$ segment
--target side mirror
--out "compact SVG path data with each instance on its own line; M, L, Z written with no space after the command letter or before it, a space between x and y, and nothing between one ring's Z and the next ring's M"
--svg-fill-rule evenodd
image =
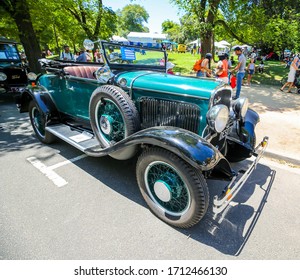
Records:
M94 47L94 42L88 39L85 39L83 43L84 48L87 50L92 50Z

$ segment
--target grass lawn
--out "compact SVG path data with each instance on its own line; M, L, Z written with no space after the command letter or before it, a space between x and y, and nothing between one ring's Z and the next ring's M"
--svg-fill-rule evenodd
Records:
M285 69L283 63L278 61L264 61L265 66L264 73L260 75L257 70L252 79L252 84L259 84L274 85L279 86L280 82L283 77L287 76L289 69ZM168 56L169 60L176 65L174 68L174 72L178 72L184 75L195 75L195 72L192 71L192 68L196 60L199 59L199 55L193 55L189 53L169 53ZM234 60L237 61L237 57L235 55ZM257 60L256 64L257 68L259 63ZM248 66L249 61L248 59L247 64ZM213 63L212 68L215 64ZM216 59L217 62L217 56Z

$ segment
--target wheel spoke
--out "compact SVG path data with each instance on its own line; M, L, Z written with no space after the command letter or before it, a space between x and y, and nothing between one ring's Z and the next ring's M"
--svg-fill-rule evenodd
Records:
M151 195L157 203L167 211L173 214L178 215L183 213L188 207L190 203L190 197L189 192L184 182L180 176L172 166L162 162L158 162L149 166L146 171L146 184L149 191ZM164 188L164 192L167 188L170 193L170 197L169 201L162 201L158 196L155 190L154 186L158 181L163 183L169 187Z
M109 100L105 100L105 103L101 105L98 111L98 117L99 123L102 116L109 116L110 118L110 123L111 129L109 133L105 133L105 138L109 141L113 141L117 142L125 138L125 129L123 117L118 108L113 102Z

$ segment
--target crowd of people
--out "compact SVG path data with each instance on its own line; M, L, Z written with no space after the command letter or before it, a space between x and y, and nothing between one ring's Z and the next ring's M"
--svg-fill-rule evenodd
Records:
M234 99L239 98L242 85L251 86L251 80L256 71L261 74L264 72L264 61L262 58L257 66L256 64L257 56L255 50L248 54L243 48L238 46L234 48L235 55L239 58L236 64L233 56L229 57L228 53L222 52L218 52L218 56L219 60L216 65L216 69L211 69L213 56L211 53L207 53L204 58L197 60L196 61L193 67L197 77L215 77L236 88L236 93ZM82 62L90 62L103 63L104 60L100 51L97 48L94 53L83 48L74 54L71 52L69 46L65 45L60 56L60 60ZM300 63L299 56L294 56L289 65L290 70L287 82L279 89L283 92L286 87L289 87L287 92L291 92L291 88L294 86L295 74L299 67ZM167 62L166 66L167 73L174 75L173 69L175 66L172 62ZM247 58L251 58L248 64L247 66ZM245 83L242 82L246 79Z
M70 50L70 49L68 45L65 45L63 51L62 51L60 56L60 60L68 61L85 62L90 62L103 63L104 61L101 52L100 53L98 49L97 48L93 54L90 50L87 50L83 48L79 51L81 52L76 52L74 55Z

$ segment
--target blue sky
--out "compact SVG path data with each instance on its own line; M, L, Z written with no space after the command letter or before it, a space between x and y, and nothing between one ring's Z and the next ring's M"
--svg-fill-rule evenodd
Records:
M108 7L110 7L114 10L121 9L128 4L138 4L144 7L147 11L149 15L148 24L144 24L150 28L150 32L161 32L161 26L162 22L168 19L179 23L178 8L171 4L169 0L136 0L132 2L129 0L103 0L103 4Z

